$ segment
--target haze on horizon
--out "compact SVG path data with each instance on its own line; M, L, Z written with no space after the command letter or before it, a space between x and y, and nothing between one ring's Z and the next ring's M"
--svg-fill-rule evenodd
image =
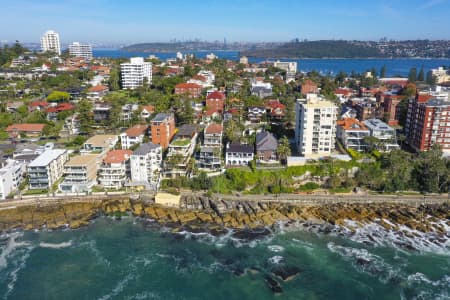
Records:
M227 42L244 41L250 42L265 41L287 41L295 38L313 40L325 39L376 40L385 37L398 40L417 39L450 39L450 0L425 0L367 1L349 0L338 3L332 0L312 1L280 0L222 0L188 0L156 1L134 0L127 1L111 0L43 0L39 1L27 0L3 0L0 5L3 12L0 22L0 41L38 42L41 35L50 28L58 32L63 43L74 41L104 43L166 42L174 39L181 40L198 39L212 41L226 38Z

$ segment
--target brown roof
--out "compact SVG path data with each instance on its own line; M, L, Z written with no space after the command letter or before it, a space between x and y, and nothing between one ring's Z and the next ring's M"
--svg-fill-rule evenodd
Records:
M87 90L90 92L99 92L103 91L108 90L108 87L107 87L103 85L98 85L91 87Z
M45 126L45 124L35 124L23 123L21 124L13 124L7 127L6 130L7 132L12 131L32 132L42 131Z
M218 99L222 100L226 98L225 97L224 93L217 91L215 91L213 92L206 97L206 99Z
M364 123L354 118L347 118L340 120L336 121L337 126L341 126L342 127L346 130L368 130Z
M134 137L144 134L148 127L147 125L135 125L127 130L126 133L127 136Z
M205 134L211 134L222 133L223 131L223 126L220 124L216 124L215 123L208 125L205 129Z
M153 113L155 109L156 108L152 105L145 105L147 106L143 106L142 109L144 109L148 112Z
M120 163L124 161L130 157L132 155L133 151L131 150L112 150L107 153L105 158L104 158L103 162L108 164L115 163Z
M183 89L198 88L202 88L202 86L194 83L180 83L175 86L176 89L182 88Z

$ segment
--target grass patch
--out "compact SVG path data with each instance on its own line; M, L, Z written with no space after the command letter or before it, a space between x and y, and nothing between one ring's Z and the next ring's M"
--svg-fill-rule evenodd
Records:
M46 189L31 189L30 191L30 189L26 191L22 194L25 195L38 195L47 194L49 191Z

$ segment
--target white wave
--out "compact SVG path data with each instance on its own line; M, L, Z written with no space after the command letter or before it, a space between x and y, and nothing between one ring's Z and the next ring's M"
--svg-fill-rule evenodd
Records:
M282 262L283 260L284 262L284 257L280 256L277 255L277 256L270 257L268 260L270 263L274 264L278 264Z
M17 266L9 275L11 278L7 285L7 290L3 298L7 299L10 294L14 289L15 288L15 284L17 281L19 272L26 266L26 262L30 255L30 253L32 249L28 249L28 251L22 256L20 258Z
M69 242L53 243L40 242L39 246L43 248L48 248L57 249L66 248L72 246L72 240L67 241Z
M280 252L284 251L284 247L283 247L279 245L270 245L266 247L268 248L268 249L273 252Z
M79 244L78 247L85 247L94 254L95 257L103 264L109 267L111 264L101 253L97 247L96 245L96 241L95 240L91 240Z
M2 251L0 255L0 270L7 267L8 263L7 262L7 258L18 248L29 246L30 246L30 242L17 242L16 239L23 236L23 233L19 232L15 232L10 234L6 234L5 236L8 240L7 244L3 247L2 246Z
M99 300L105 300L115 298L122 292L131 280L135 279L134 275L133 274L129 274L120 280L112 290L111 293L105 295L99 298Z
M297 238L292 238L292 242L295 242L292 244L294 244L306 249L306 250L310 251L314 249L314 245L311 243L303 240L295 239Z
M380 257L376 255L371 253L367 250L362 248L358 248L348 247L337 245L330 241L327 245L328 248L331 252L339 254L343 259L349 262L358 270L365 273L378 278L380 282L385 283L392 279L401 277L401 270L392 266L388 264Z

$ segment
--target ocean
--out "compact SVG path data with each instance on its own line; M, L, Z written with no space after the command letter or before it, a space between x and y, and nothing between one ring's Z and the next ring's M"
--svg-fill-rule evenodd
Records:
M394 76L400 76L407 77L410 69L416 67L418 73L422 65L426 74L431 69L443 66L450 66L450 59L302 59L298 60L284 59L281 61L297 61L298 72L308 72L314 70L324 74L330 73L335 75L341 71L344 71L349 74L353 71L357 73L361 73L375 68L379 73L384 64L386 67L386 75L391 77ZM146 57L153 54L163 60L176 57L176 53L154 53L128 52L116 49L94 49L92 54L96 57L109 57L114 58L139 56ZM239 52L235 51L199 51L194 53L196 57L205 58L206 55L212 52L220 58L239 61ZM255 58L250 58L249 61L253 63L264 61L267 59ZM190 52L182 52L185 54Z
M260 299L450 299L450 238L440 243L425 241L418 233L410 232L416 250L398 246L403 238L370 226L348 237L344 231L324 230L314 226L306 227L300 224L288 226L282 224L262 231L227 231L215 236L206 232L184 232L172 233L172 229L158 225L150 220L125 217L120 220L108 217L99 217L88 226L77 230L61 230L19 231L0 236L0 299L7 299L168 299Z

